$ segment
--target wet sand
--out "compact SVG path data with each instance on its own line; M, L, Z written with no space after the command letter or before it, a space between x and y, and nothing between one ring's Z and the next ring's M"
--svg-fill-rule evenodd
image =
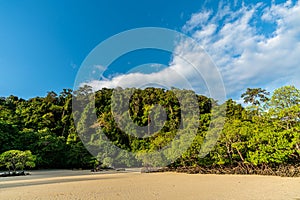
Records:
M136 170L117 173L91 173L87 171L53 171L33 172L32 175L23 177L10 177L0 178L0 199L31 199L88 199L122 200L126 199L131 200L149 200L158 199L187 200L191 199L218 200L226 199L249 200L259 200L264 199L277 200L300 200L300 178L287 178L266 176L244 175L202 175L198 174L194 175L175 173L155 173L147 174L138 172Z

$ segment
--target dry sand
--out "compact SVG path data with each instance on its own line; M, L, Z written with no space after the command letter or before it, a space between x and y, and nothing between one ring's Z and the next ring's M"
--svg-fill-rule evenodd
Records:
M79 173L72 175L72 173L67 176L57 176L55 171L51 171L39 176L34 174L26 177L13 177L0 178L0 200L13 199L26 199L30 200L39 199L89 199L122 200L126 199L131 200L151 200L158 199L187 200L192 199L199 200L220 200L225 199L248 200L252 199L259 200L267 199L274 200L300 200L300 178L288 178L264 176L244 175L193 175L174 173L158 173L146 174L137 172L108 174L101 174Z

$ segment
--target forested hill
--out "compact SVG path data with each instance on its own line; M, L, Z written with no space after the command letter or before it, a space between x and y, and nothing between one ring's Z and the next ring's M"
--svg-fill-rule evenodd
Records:
M0 154L9 150L30 150L36 157L36 168L91 168L97 165L96 158L88 152L78 136L78 130L83 130L92 126L100 127L106 136L117 146L130 152L149 152L158 150L169 144L182 128L184 112L182 106L192 94L196 97L199 116L195 120L198 125L195 136L189 148L178 158L173 162L171 166L194 166L231 165L239 163L247 163L255 166L260 165L274 166L284 164L291 164L296 165L300 160L300 91L293 86L285 86L275 90L271 96L264 90L259 88L249 89L241 96L248 105L246 108L230 99L220 106L215 101L204 96L194 94L192 91L178 90L184 94L180 100L172 91L156 88L136 89L130 96L128 105L131 120L137 125L145 129L131 129L125 125L121 127L115 124L117 119L122 123L123 113L112 112L112 97L114 89L103 89L95 93L95 99L93 111L97 117L96 123L87 126L85 119L89 116L85 111L90 104L81 104L78 99L89 97L92 89L86 86L76 91L65 89L59 94L48 92L47 96L34 98L26 100L13 96L0 98ZM200 150L208 132L211 120L217 120L225 117L225 122L215 145L205 157L199 156ZM113 166L130 166L134 165L124 156L112 156L108 154L98 154L97 158L102 163ZM161 116L156 114L150 115L156 105L160 105L164 112L158 112ZM214 113L223 109L227 110L225 115L221 115L213 119ZM76 102L80 107L74 113L71 105ZM74 125L74 118L78 118L77 131ZM125 103L121 101L116 103Z

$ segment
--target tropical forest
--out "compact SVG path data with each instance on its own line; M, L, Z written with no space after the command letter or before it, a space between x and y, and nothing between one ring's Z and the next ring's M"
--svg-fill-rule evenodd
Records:
M166 90L161 88L129 89L110 89L104 88L95 92L88 86L83 86L77 90L65 89L58 94L52 91L41 97L23 99L13 95L0 98L0 168L12 170L27 168L38 169L94 169L98 167L163 167L158 170L194 173L244 174L258 174L288 176L300 176L300 90L290 85L277 88L271 93L261 88L249 88L241 94L240 102L231 99L221 102L202 95L196 94L192 91L179 89ZM177 135L188 135L193 133L192 139L184 146L184 139L170 146L171 151L165 151L163 155L169 162L164 166L160 166L154 162L143 159L143 153L157 151L170 144ZM188 118L192 123L191 127L183 126L188 115L182 105L189 103L191 96L196 99L198 112L196 118ZM106 147L105 151L93 151L93 149L103 148L106 144L108 140L115 146L125 151L114 151L112 147ZM116 105L128 104L128 109L114 109ZM177 156L172 153L181 148L184 149ZM209 137L214 137L216 141L210 142ZM144 128L136 129L131 124ZM128 123L128 119L127 114L132 123ZM128 97L123 99L120 94ZM177 94L181 94L179 99Z

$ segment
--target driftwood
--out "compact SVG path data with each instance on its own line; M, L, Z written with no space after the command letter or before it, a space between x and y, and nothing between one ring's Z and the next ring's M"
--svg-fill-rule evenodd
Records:
M12 171L8 172L2 172L0 173L0 177L16 176L22 176L29 175L31 174L24 172L26 171L17 171L15 172Z

